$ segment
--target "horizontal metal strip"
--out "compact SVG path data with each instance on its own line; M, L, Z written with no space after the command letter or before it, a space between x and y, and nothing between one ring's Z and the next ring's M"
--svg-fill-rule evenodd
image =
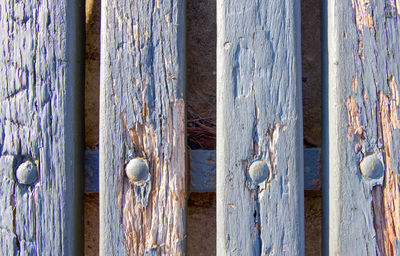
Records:
M190 150L190 192L215 192L216 186L216 154L215 150ZM320 148L304 148L304 190L313 190L320 189ZM99 192L99 155L98 151L85 151L85 192Z

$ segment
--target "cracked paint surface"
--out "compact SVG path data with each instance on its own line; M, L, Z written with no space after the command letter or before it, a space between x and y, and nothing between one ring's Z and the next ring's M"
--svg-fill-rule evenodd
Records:
M400 53L398 41L400 34L400 21L398 17L398 2L391 0L381 1L353 0L345 2L328 3L328 30L327 34L329 49L327 53L329 60L329 88L325 91L329 97L329 122L324 124L329 126L329 133L326 139L329 143L329 198L325 198L329 203L329 245L326 252L330 254L397 255L399 251L400 221L399 159L400 152L399 91L398 93ZM363 176L360 169L360 162L367 157L376 154L383 159L384 175L372 180Z
M184 94L184 20L183 1L178 0L160 1L121 1L109 0L102 3L103 36L102 41L100 131L100 170L105 170L100 175L100 202L100 227L105 235L100 238L100 255L183 255L185 239L186 177L185 107ZM130 183L125 174L124 167L128 156L143 157L149 162L150 183L140 188L148 191L148 201L135 185Z
M370 9L368 8L371 1L367 0L351 0L353 9L355 10L355 19L357 27L361 32L363 32L364 26L369 28L372 31L374 25L372 16L370 13Z
M304 250L303 209L303 164L302 153L303 149L301 96L300 53L299 39L300 27L298 27L300 16L298 2L289 0L281 2L267 1L217 1L217 20L219 34L217 41L217 180L217 255L302 255ZM255 161L264 161L270 170L269 177L256 186L248 183L248 167Z
M78 181L76 177L77 165L75 155L78 155L75 145L79 145L79 139L76 114L79 107L80 96L76 94L76 86L79 82L74 72L79 69L76 48L75 20L67 13L76 11L75 2L58 0L19 1L8 0L0 2L0 154L0 193L4 200L0 200L0 255L71 255L77 252L74 248L76 244L72 237L79 228L79 222L73 216L77 213L75 191ZM39 178L38 182L29 186L18 183L15 178L15 169L26 160L37 162Z

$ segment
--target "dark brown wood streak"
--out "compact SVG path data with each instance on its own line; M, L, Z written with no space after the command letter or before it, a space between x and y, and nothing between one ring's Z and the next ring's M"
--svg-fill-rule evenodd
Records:
M378 186L372 191L373 199L374 221L375 228L377 235L377 241L381 255L396 255L400 253L400 198L399 175L399 149L393 147L392 143L393 139L400 140L399 134L395 131L400 129L400 122L398 112L399 102L399 93L396 82L393 76L387 81L390 88L388 96L381 92L379 94L379 103L378 108L383 140L383 149L386 169L384 182L383 186ZM397 163L397 166L392 166L392 162Z

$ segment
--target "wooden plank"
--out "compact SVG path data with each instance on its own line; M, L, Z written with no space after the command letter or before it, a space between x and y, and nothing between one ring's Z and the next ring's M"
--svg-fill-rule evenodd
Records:
M328 111L325 126L330 125L324 139L329 147L325 152L328 162L324 171L327 175L326 183L329 187L329 193L324 193L329 213L324 229L327 234L324 241L326 255L380 255L400 255L400 194L399 181L400 139L400 123L398 114L400 101L398 87L400 80L400 6L399 0L374 1L360 0L350 1L326 1L325 5L327 16L327 31L325 44L326 66L328 71L324 94L330 97L325 103Z
M301 86L300 23L300 2L292 0L278 1L246 1L218 0L217 6L217 158L217 255L304 255L303 153ZM251 164L258 161L256 165Z
M0 255L79 255L83 253L82 240L82 217L81 205L83 162L83 140L82 136L83 126L83 74L84 3L80 1L52 0L35 0L17 1L8 0L0 2L0 198Z
M185 209L186 205L185 146L184 59L184 30L184 0L151 1L105 0L102 5L100 121L100 255L184 255L185 239ZM137 162L145 172L140 182L130 182L125 173L125 167L133 157L141 157L147 161L150 172L148 176L144 162Z
M190 192L216 192L216 150L189 150L190 159ZM304 190L317 190L321 189L320 170L321 170L320 161L320 148L304 148ZM99 151L85 151L85 192L94 193L99 193Z

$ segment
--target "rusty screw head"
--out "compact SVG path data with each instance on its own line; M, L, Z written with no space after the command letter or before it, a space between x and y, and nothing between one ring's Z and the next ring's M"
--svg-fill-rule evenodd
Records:
M35 164L28 160L29 161L26 161L20 165L19 166L16 171L16 178L19 184L28 185L30 185L34 183L38 178L38 172L37 167Z
M132 158L128 163L125 168L125 171L127 176L131 182L136 182L145 180L148 177L149 173L149 168L147 162L144 158Z
M250 165L250 166L248 171L251 182L256 185L266 180L269 174L269 169L265 161L263 160L259 160L254 162Z
M382 161L378 157L376 153L366 156L360 163L360 169L363 176L367 178L374 179L378 179L382 177L384 173L384 167Z

